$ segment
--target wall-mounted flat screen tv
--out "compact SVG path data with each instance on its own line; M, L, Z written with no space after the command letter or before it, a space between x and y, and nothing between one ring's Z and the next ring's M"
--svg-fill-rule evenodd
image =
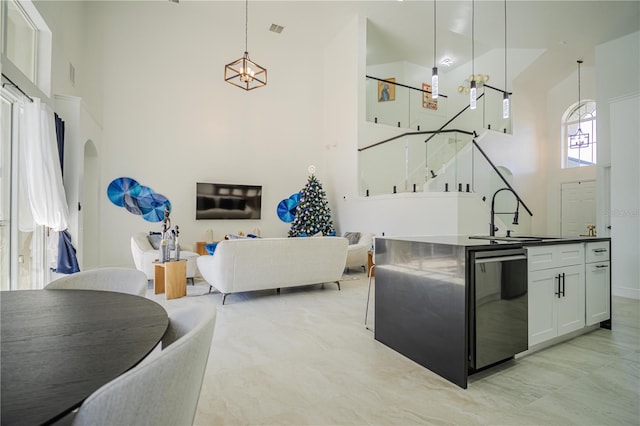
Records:
M257 185L248 185L213 183L206 183L198 182L196 192L196 220L209 219L261 219L261 203L262 187Z

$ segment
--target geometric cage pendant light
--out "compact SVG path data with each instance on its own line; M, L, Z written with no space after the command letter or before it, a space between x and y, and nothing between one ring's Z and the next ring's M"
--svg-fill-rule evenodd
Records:
M582 60L578 60L578 104L577 108L578 118L578 129L576 133L569 136L569 140L570 148L585 147L589 146L589 133L583 133L581 129L581 115L580 111L581 107L581 94L580 89L581 83L580 66L583 62Z
M256 63L250 60L247 47L248 19L248 0L245 0L245 51L243 57L225 66L225 73L224 80L247 91L267 85L267 70Z

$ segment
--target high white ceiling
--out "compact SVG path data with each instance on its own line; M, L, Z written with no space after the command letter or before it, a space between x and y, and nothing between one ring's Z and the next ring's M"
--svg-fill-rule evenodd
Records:
M567 75L576 70L576 59L583 59L585 66L594 65L594 46L640 30L640 0L617 1L609 0L507 0L507 49L542 49L546 51L519 77L535 80L536 74L553 72L559 75ZM294 0L275 2L263 0L249 0L250 22L270 19L285 27L284 34L293 32L299 38L304 30L306 37L331 37L355 13L368 18L367 64L372 65L405 60L429 68L433 66L434 16L433 0L323 1ZM454 60L451 69L471 61L471 31L472 1L436 0L436 55L438 62L446 55ZM503 49L505 40L505 0L474 0L474 48L476 57L492 49ZM448 70L440 68L443 74Z
M434 60L434 0L386 0L364 1L310 0L249 0L249 49L266 56L271 43L293 39L302 48L322 45L357 15L368 18L367 41L367 64L372 65L400 61L406 61L430 68ZM507 0L507 45L509 54L517 58L516 50L531 49L539 53L530 55L533 61L517 77L533 85L541 74L553 74L559 79L576 71L576 59L584 59L584 66L594 66L594 46L640 30L640 0L615 1L611 0ZM471 29L472 3L474 7L474 49L476 58L493 49L503 49L505 41L505 0L436 0L436 56L438 63L445 55L453 59L451 68L439 67L441 75L468 64L471 59ZM180 4L170 5L179 8L188 8L197 4L209 3L230 22L237 22L239 34L244 28L244 0L219 1L203 0L180 0ZM283 34L275 36L267 30L272 23L284 26ZM195 8L197 14L204 12Z
M507 49L544 49L544 53L525 72L532 79L541 73L555 72L562 76L576 70L576 59L583 59L586 65L593 65L595 46L633 32L640 30L640 1L550 1L536 0L530 1L508 0L506 4L507 20ZM367 64L375 64L403 60L429 67L433 66L434 33L433 0L402 2L382 2L364 7L369 17ZM459 1L437 0L436 5L436 57L439 62L445 55L453 59L453 67L468 63L471 59L472 38L471 33L472 1ZM503 49L505 42L505 2L500 0L475 0L474 5L474 48L476 58L491 49Z

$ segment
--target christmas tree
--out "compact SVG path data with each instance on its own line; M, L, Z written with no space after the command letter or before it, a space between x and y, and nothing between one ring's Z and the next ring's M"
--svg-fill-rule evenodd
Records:
M309 176L307 183L300 193L300 197L295 216L288 234L289 237L298 237L311 236L320 232L324 235L335 235L331 213L326 196L326 194L317 178L313 174Z

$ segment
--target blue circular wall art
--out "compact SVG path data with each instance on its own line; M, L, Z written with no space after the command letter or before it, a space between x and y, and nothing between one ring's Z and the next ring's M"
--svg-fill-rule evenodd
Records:
M283 222L288 223L293 222L297 209L299 202L300 197L300 193L295 193L288 198L283 200L278 204L277 208L277 212L278 216Z
M126 195L135 196L140 192L140 184L136 180L125 177L121 177L113 180L109 185L107 189L107 195L112 203L120 207L125 207L124 199Z
M144 220L151 222L161 222L164 218L165 204L171 213L171 204L167 198L163 195L155 193L151 188L139 184L136 180L126 177L121 177L113 180L109 185L107 189L107 195L111 202L117 206L123 207L128 211L133 214L142 216Z

